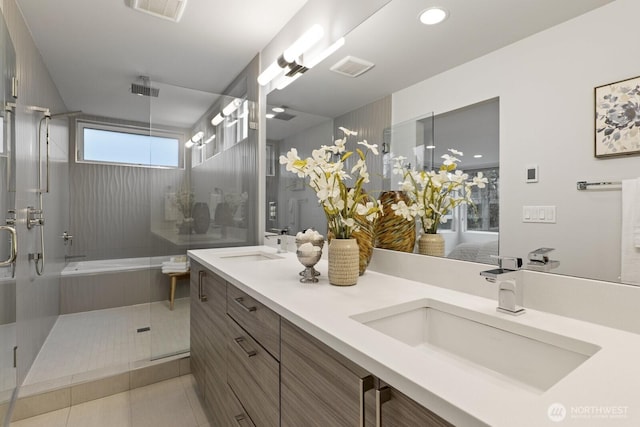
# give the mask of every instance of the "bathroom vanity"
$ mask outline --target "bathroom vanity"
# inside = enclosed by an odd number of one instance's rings
[[[584,408],[603,407],[618,414],[618,425],[633,425],[640,399],[633,391],[640,374],[637,362],[640,351],[640,335],[528,308],[524,316],[514,317],[496,311],[496,300],[367,270],[354,287],[329,286],[326,260],[315,266],[321,274],[319,284],[300,284],[299,273],[302,269],[294,253],[278,253],[272,248],[261,246],[188,251],[192,261],[191,286],[191,366],[214,425],[297,426],[303,425],[332,426],[345,425],[376,426],[411,425],[444,426],[452,425],[537,426],[550,424],[560,404],[567,422],[581,410],[580,425],[602,425],[602,419],[585,417]],[[616,389],[606,386],[615,381]]]

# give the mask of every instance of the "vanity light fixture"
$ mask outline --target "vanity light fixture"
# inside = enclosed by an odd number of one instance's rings
[[[190,138],[185,144],[185,148],[189,149],[190,148],[197,144],[200,145],[202,144],[198,144],[202,139],[204,135],[204,131],[199,131]]]
[[[426,25],[433,25],[438,24],[442,22],[448,18],[449,14],[447,10],[443,8],[439,7],[432,7],[427,9],[420,13],[419,18],[420,22]]]
[[[290,77],[296,74],[305,72],[308,68],[303,66],[297,62],[298,58],[319,41],[324,35],[324,30],[320,25],[315,24],[299,38],[288,48],[268,67],[258,76],[257,81],[261,86],[265,86],[279,75],[284,70],[289,69],[286,74]]]
[[[324,35],[324,31],[321,25],[315,24],[299,38],[287,49],[283,53],[283,59],[289,63],[293,62],[300,56],[319,41],[321,40]]]
[[[204,136],[204,132],[202,131],[200,131],[198,132],[192,136],[191,141],[195,142],[193,143],[198,143],[203,137]]]
[[[307,62],[305,62],[305,66],[310,69],[314,67],[339,49],[346,43],[344,37],[342,37],[339,39],[321,53],[312,58]]]
[[[214,126],[218,126],[221,123],[223,122],[224,118],[221,113],[219,113],[211,120],[211,124]]]
[[[234,112],[237,110],[240,105],[241,105],[242,101],[240,98],[234,98],[228,105],[222,109],[222,115],[226,117],[230,116]]]
[[[231,116],[242,104],[243,100],[240,98],[235,98],[221,110],[222,111],[212,118],[211,123],[213,126],[217,126],[224,121],[225,118]]]

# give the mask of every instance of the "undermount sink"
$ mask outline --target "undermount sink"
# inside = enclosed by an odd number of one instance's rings
[[[489,375],[492,380],[505,381],[538,394],[547,390],[583,363],[600,349],[596,345],[460,307],[429,299],[424,299],[351,316],[357,321],[428,355],[457,365],[481,375]]]
[[[228,260],[233,261],[240,261],[244,262],[251,261],[261,261],[277,259],[282,259],[282,257],[274,254],[261,251],[253,251],[249,252],[230,253],[218,256],[219,258]]]

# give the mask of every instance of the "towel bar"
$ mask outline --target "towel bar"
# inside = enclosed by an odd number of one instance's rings
[[[621,181],[611,181],[595,182],[579,181],[575,184],[577,184],[577,190],[586,190],[591,186],[596,186],[615,185],[621,185]]]

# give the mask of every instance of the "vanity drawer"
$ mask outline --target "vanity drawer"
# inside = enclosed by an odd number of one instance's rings
[[[227,411],[229,418],[227,425],[235,427],[255,427],[255,425],[245,410],[240,403],[232,390],[226,385],[227,407]]]
[[[228,318],[229,338],[227,342],[228,372],[227,382],[256,426],[279,426],[280,418],[280,369],[279,362],[275,359],[232,319]]]
[[[273,356],[278,360],[280,359],[280,319],[279,315],[234,286],[227,283],[227,313],[241,326]]]

